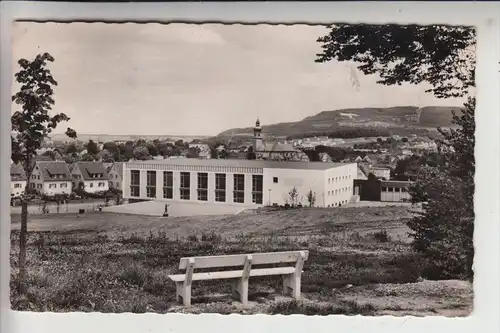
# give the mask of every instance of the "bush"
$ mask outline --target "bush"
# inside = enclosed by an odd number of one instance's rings
[[[374,239],[380,242],[388,242],[391,240],[389,235],[385,229],[383,229],[379,231],[374,233],[373,235]]]

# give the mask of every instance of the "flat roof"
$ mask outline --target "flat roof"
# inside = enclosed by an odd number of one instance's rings
[[[186,158],[180,159],[147,160],[143,161],[140,160],[125,162],[127,164],[133,163],[160,164],[180,165],[199,166],[216,166],[239,167],[270,168],[279,169],[319,170],[326,170],[355,163],[316,162],[288,161],[251,160],[233,159],[208,159]]]

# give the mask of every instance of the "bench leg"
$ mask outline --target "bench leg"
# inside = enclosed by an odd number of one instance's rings
[[[248,292],[249,280],[245,280],[241,279],[239,280],[233,284],[232,293],[233,297],[239,300],[244,306],[248,305]]]
[[[180,302],[181,298],[184,306],[190,306],[191,304],[191,285],[185,285],[185,284],[181,282],[177,282],[176,285],[176,302]]]
[[[283,278],[283,293],[286,295],[291,295],[294,299],[298,299],[300,298],[301,290],[301,276],[299,275],[292,274],[288,275],[284,275]]]

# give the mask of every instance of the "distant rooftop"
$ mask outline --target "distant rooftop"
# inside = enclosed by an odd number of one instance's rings
[[[195,166],[216,166],[239,167],[269,168],[282,169],[322,170],[326,170],[354,163],[315,162],[285,161],[255,160],[229,159],[203,159],[187,158],[185,159],[175,159],[153,160],[126,162],[126,164],[136,163],[157,164],[182,165]]]

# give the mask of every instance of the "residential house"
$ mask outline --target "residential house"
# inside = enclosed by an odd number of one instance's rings
[[[371,169],[371,173],[379,179],[388,180],[390,179],[390,168],[381,166],[373,166]]]
[[[24,191],[27,184],[27,180],[25,171],[20,163],[16,164],[12,163],[10,168],[11,186],[11,196],[14,197],[19,197]]]
[[[111,167],[107,170],[109,182],[109,187],[112,188],[118,189],[122,190],[123,169],[123,162],[116,162],[111,165]]]
[[[71,175],[67,164],[63,161],[36,161],[31,176],[30,185],[32,189],[35,189],[38,193],[50,196],[53,196],[59,194],[70,194],[72,191]]]
[[[73,183],[74,188],[78,188],[82,187],[87,193],[93,193],[105,191],[109,190],[109,182],[108,175],[105,169],[104,164],[100,162],[90,161],[80,161],[76,162],[71,172]]]

